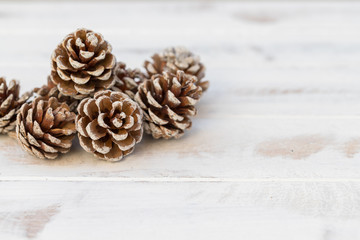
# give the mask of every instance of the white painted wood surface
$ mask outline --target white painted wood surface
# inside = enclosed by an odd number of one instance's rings
[[[50,70],[49,61],[51,52],[64,35],[79,27],[87,27],[102,33],[111,44],[118,59],[124,61],[131,67],[137,67],[154,52],[171,45],[183,45],[200,55],[207,68],[207,79],[211,80],[211,86],[199,104],[199,114],[194,120],[193,129],[180,140],[156,140],[146,137],[131,156],[116,164],[100,161],[85,153],[76,142],[71,153],[53,161],[38,160],[25,154],[13,139],[0,136],[0,239],[255,239],[304,239],[309,240],[360,239],[360,67],[360,4],[355,2],[291,3],[240,3],[232,2],[166,3],[113,2],[109,3],[2,3],[0,5],[0,75],[20,80],[24,91],[43,84]]]

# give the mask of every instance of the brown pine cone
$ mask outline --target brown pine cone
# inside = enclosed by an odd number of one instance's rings
[[[138,85],[144,81],[144,75],[139,69],[135,69],[133,70],[129,68],[126,68],[126,64],[121,62],[118,62],[114,70],[116,80],[115,84],[112,88],[113,91],[121,91],[125,93],[132,99],[134,99],[134,97],[137,91],[138,87]]]
[[[165,49],[162,53],[158,54],[154,54],[152,57],[153,62],[145,61],[144,66],[150,78],[153,74],[162,74],[163,71],[170,72],[174,74],[179,70],[183,71],[187,74],[198,77],[195,84],[201,87],[203,92],[207,90],[209,86],[209,81],[201,81],[205,75],[205,66],[200,62],[200,58],[189,51],[183,47],[174,47]]]
[[[80,144],[85,150],[104,160],[115,161],[119,161],[125,156],[131,153],[134,149],[135,144],[141,141],[143,132],[142,125],[142,112],[139,106],[125,94],[121,92],[116,92],[108,90],[96,92],[94,98],[87,98],[81,101],[78,107],[78,114],[76,118],[76,126],[78,133]]]
[[[44,159],[55,159],[59,153],[66,153],[70,150],[75,133],[76,133],[74,119],[75,121],[75,113],[71,112],[68,105],[65,103],[60,103],[56,98],[52,97],[50,99],[46,97],[37,97],[30,103],[23,104],[18,115],[17,114],[16,129],[17,137],[19,142],[23,148],[25,150],[32,155]]]
[[[19,83],[15,80],[11,80],[8,87],[5,78],[0,78],[0,105],[1,103],[0,110],[0,134],[6,134],[15,129],[16,119],[16,115],[23,103],[24,103],[31,97],[32,93],[28,92],[19,97],[20,87]]]
[[[113,70],[116,61],[114,55],[111,53],[112,49],[110,44],[106,41],[104,39],[102,35],[86,29],[80,29],[68,35],[58,46],[53,53],[52,58],[52,63],[51,80],[58,88],[61,93],[66,96],[70,96],[77,99],[82,99],[99,90],[111,88],[115,84],[115,79],[113,75]]]
[[[202,94],[202,88],[196,85],[197,78],[186,74],[182,71],[177,71],[176,75],[165,71],[162,75],[153,75],[151,80],[147,80],[139,86],[139,90],[135,96],[135,99],[140,106],[144,110],[145,122],[144,127],[146,132],[150,134],[155,138],[163,138],[168,139],[173,137],[178,138],[184,134],[184,130],[191,128],[191,121],[189,116],[194,116],[196,112],[195,104]]]
[[[58,101],[67,103],[69,107],[71,112],[76,112],[76,110],[77,106],[80,101],[69,96],[66,96],[60,92],[59,91],[56,86],[51,81],[49,76],[48,79],[48,84],[43,86],[39,88],[34,88],[34,93],[39,96],[46,97],[51,98],[49,97],[54,97],[58,99]]]

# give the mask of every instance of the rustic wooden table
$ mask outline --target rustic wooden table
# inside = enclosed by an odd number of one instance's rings
[[[54,161],[39,160],[27,155],[13,138],[0,136],[0,239],[74,239],[78,240],[101,239],[292,239],[318,240],[323,239],[360,239],[360,39],[360,4],[355,2],[347,3],[221,3],[165,3],[99,3],[15,3],[0,3],[0,75],[20,80],[24,90],[43,85],[50,70],[50,54],[65,35],[79,27],[86,27],[102,33],[113,46],[115,55],[131,67],[141,66],[144,59],[167,46],[183,45],[200,55],[207,68],[207,79],[211,80],[211,86],[198,105],[199,112],[193,123],[193,129],[180,140],[154,140],[146,136],[134,153],[119,163],[107,163],[96,159],[82,150],[77,142],[70,153]]]

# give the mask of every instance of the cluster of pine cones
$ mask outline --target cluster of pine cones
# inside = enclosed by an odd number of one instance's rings
[[[162,53],[152,55],[152,61],[145,61],[144,65],[145,71],[127,68],[123,62],[117,62],[110,45],[100,34],[87,29],[79,29],[65,37],[52,54],[51,61],[51,71],[46,84],[20,96],[20,84],[13,79],[8,85],[4,78],[0,78],[0,133],[16,136],[23,149],[32,155],[44,159],[54,159],[61,153],[67,153],[70,149],[76,133],[83,149],[101,159],[112,161],[119,161],[125,156],[133,152],[135,145],[142,140],[143,130],[155,138],[180,138],[192,125],[190,117],[196,114],[195,105],[209,85],[209,81],[203,81],[205,68],[196,55],[181,47],[165,49]]]

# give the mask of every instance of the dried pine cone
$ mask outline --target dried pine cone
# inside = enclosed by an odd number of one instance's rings
[[[19,98],[20,86],[18,82],[14,80],[11,80],[8,87],[5,78],[0,78],[0,105],[1,103],[0,110],[0,134],[6,134],[15,129],[16,119],[16,115],[23,103],[27,101],[31,97],[32,93],[28,92],[24,94]]]
[[[144,111],[145,121],[144,127],[146,132],[150,134],[155,138],[163,138],[168,139],[172,137],[178,138],[182,136],[185,129],[189,129],[191,126],[191,121],[189,116],[194,116],[196,112],[195,104],[202,94],[202,88],[196,85],[197,78],[186,74],[182,71],[177,71],[176,75],[166,72],[161,75],[153,75],[151,80],[145,80],[140,86],[135,98],[137,102]]]
[[[76,126],[78,133],[80,144],[85,150],[104,160],[115,161],[119,161],[125,156],[131,153],[134,149],[135,144],[141,141],[143,132],[142,125],[142,112],[138,105],[125,94],[121,92],[117,92],[106,90],[95,93],[94,98],[87,98],[81,101],[78,107],[78,115],[76,118]]]
[[[114,85],[115,81],[113,74],[113,70],[116,61],[114,55],[111,53],[112,49],[110,44],[106,41],[104,39],[102,35],[86,29],[80,29],[68,35],[58,46],[53,53],[52,58],[52,63],[51,80],[58,88],[61,93],[66,96],[70,96],[77,99],[82,99],[100,89],[109,89]]]
[[[127,68],[126,69],[126,64],[121,62],[118,62],[114,70],[116,80],[115,84],[112,88],[112,90],[117,91],[121,91],[125,93],[132,99],[134,99],[134,97],[137,91],[138,87],[139,84],[144,81],[144,76],[139,69],[134,69],[134,70]]]
[[[75,113],[69,111],[69,106],[65,103],[61,103],[54,97],[49,98],[45,97],[37,97],[30,103],[23,104],[17,117],[16,126],[16,131],[18,140],[22,147],[30,154],[43,159],[55,159],[59,153],[67,153],[70,149],[74,137],[76,133],[74,119],[75,121]]]
[[[76,108],[79,102],[80,101],[69,96],[66,96],[60,92],[59,91],[56,86],[51,81],[49,76],[48,80],[48,84],[43,86],[39,88],[34,88],[34,93],[40,96],[46,97],[51,98],[49,97],[54,97],[58,99],[58,101],[67,103],[70,109],[70,111],[75,112],[76,110]]]
[[[200,62],[200,58],[189,51],[183,47],[177,47],[173,48],[169,48],[165,49],[162,53],[158,54],[154,54],[152,57],[153,62],[145,61],[144,66],[150,78],[153,74],[162,74],[163,71],[170,72],[174,74],[179,70],[183,71],[187,74],[197,77],[196,85],[202,87],[203,92],[207,90],[209,86],[209,81],[201,81],[205,75],[205,66]]]

